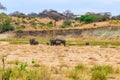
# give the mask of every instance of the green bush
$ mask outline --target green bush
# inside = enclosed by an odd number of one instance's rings
[[[38,23],[42,26],[46,26],[46,24],[42,22]]]
[[[15,60],[15,65],[18,65],[19,63],[19,61],[17,60]]]
[[[31,63],[34,64],[35,62],[33,59]]]
[[[27,66],[29,65],[25,62],[26,63],[22,63],[18,69],[20,71],[25,71]]]
[[[63,25],[61,25],[60,28],[67,28],[69,26]]]
[[[1,15],[0,13],[0,33],[2,33],[8,31],[14,30],[14,28],[15,27],[11,26],[12,19],[8,16],[6,14],[2,13]]]
[[[113,72],[113,70],[112,66],[106,65],[108,66],[104,66],[96,65],[92,68],[92,75],[91,80],[107,80],[107,76],[108,74]]]
[[[65,25],[70,26],[71,25],[71,21],[70,20],[66,20],[62,23]]]
[[[80,20],[82,22],[89,23],[93,22],[96,18],[96,16],[91,14],[87,14],[83,15],[79,17],[76,18],[76,20]]]
[[[25,29],[25,26],[23,25],[19,25],[21,26],[17,26],[16,29],[17,30],[21,30]]]
[[[73,80],[87,80],[85,76],[86,75],[88,75],[88,71],[89,71],[87,67],[86,66],[82,64],[77,64],[79,65],[75,66],[75,68],[67,72],[67,77]]]
[[[61,26],[59,27],[62,28],[66,28],[71,26],[71,21],[69,20],[65,20]]]
[[[93,26],[98,26],[95,24],[93,24]]]
[[[40,80],[40,75],[39,77],[38,73],[39,75],[38,70],[31,70],[29,71],[28,72],[28,73],[26,77],[26,80]]]
[[[1,25],[0,26],[0,32],[2,33],[7,31],[11,31],[14,30],[14,27],[10,25],[11,19],[7,19],[6,22]]]
[[[91,80],[107,80],[107,74],[106,76],[105,71],[101,71],[97,70],[93,72],[92,75],[92,76]]]
[[[38,24],[34,21],[36,20],[34,20],[30,21],[30,22],[32,26],[36,26]]]
[[[3,71],[2,78],[2,80],[9,80],[11,75],[12,71],[11,69],[5,69],[7,70]]]
[[[47,23],[47,26],[50,28],[54,27],[53,26],[53,25],[52,21],[51,21]]]

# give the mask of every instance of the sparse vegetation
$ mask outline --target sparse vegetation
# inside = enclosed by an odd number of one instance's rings
[[[73,13],[69,10],[64,11],[66,12],[61,13],[55,10],[49,9],[51,10],[43,10],[42,12],[38,13],[31,13],[27,14],[17,11],[14,12],[8,15],[4,13],[0,13],[0,49],[0,80],[120,80],[120,58],[119,54],[120,50],[120,34],[119,36],[120,29],[118,29],[120,25],[120,15],[114,16],[112,16],[110,12],[98,13],[93,13],[89,12],[85,14],[81,15],[77,15]],[[0,9],[1,9],[5,10],[6,8],[0,2]],[[64,36],[66,40],[62,40],[56,39],[54,41],[54,38],[63,38],[63,35]],[[10,37],[11,33],[13,33],[14,37]],[[61,45],[61,43],[66,44],[66,46]],[[107,32],[105,31],[109,32],[111,33],[105,33]],[[14,35],[14,31],[15,33],[17,35]],[[3,37],[5,34],[5,38]],[[91,30],[91,31],[90,33],[89,30]],[[93,30],[94,30],[95,28],[95,32]],[[41,33],[38,32],[41,31]],[[10,35],[6,35],[9,34],[10,33]],[[26,32],[25,34],[23,33]],[[19,34],[22,33],[24,34]]]
[[[103,64],[99,65],[95,65],[96,61],[99,62],[99,56],[101,60],[101,56],[103,59],[102,58],[103,62],[105,59],[107,62],[107,58],[112,58],[109,56],[116,54],[120,51],[119,50],[115,51],[117,48],[113,49],[114,48],[106,48],[88,47],[83,47],[67,46],[63,48],[62,46],[57,46],[55,49],[55,46],[40,45],[36,46],[26,45],[14,45],[9,44],[11,47],[4,45],[2,45],[1,49],[5,49],[5,51],[8,50],[13,53],[13,55],[18,56],[20,60],[26,60],[21,62],[16,59],[11,59],[11,61],[5,61],[6,65],[14,65],[11,67],[5,67],[4,72],[2,68],[0,68],[0,77],[1,80],[2,76],[11,80],[18,80],[16,79],[23,80],[44,80],[42,79],[49,80],[55,80],[59,78],[59,79],[64,80],[98,80],[107,80],[111,79],[111,77],[115,78],[116,80],[119,79],[120,72],[120,68],[118,67],[114,67],[114,65],[113,64],[118,64],[119,65],[118,61],[115,63],[113,63],[111,64],[113,65],[107,65]],[[53,63],[54,60],[58,62],[57,65]],[[21,41],[28,40],[26,39],[21,39]],[[11,58],[9,57],[5,60],[9,60]],[[119,58],[119,56],[117,56],[118,57],[114,57],[115,59]],[[20,38],[15,40],[19,40],[20,42]],[[87,65],[86,63],[87,61],[89,61]],[[48,65],[52,63],[51,62],[53,62],[52,65]],[[89,55],[87,56],[87,58],[85,54]],[[32,56],[32,60],[31,58],[28,58]],[[57,76],[60,75],[60,78]],[[5,40],[7,41],[11,40],[9,39],[10,40]],[[17,51],[18,49],[18,52],[15,52]],[[91,52],[91,53],[89,52],[90,50]],[[23,56],[22,57],[22,58],[19,57]],[[13,40],[15,39],[10,39]],[[113,51],[112,53],[110,52]],[[12,57],[12,54],[10,54],[11,55]],[[73,56],[74,53],[74,58]],[[69,59],[68,57],[69,54]],[[40,59],[43,58],[45,59]],[[54,52],[53,50],[54,48]],[[16,51],[14,51],[15,49]],[[51,50],[51,54],[50,52]],[[83,58],[84,60],[82,60]],[[86,61],[84,61],[85,59]],[[48,62],[49,60],[50,62]],[[83,63],[85,62],[85,64]],[[119,49],[119,46],[118,48]],[[104,50],[105,49],[107,50]],[[89,51],[86,51],[87,50]],[[114,53],[115,52],[117,53]],[[108,55],[109,54],[111,55]],[[30,60],[27,60],[28,59]],[[28,62],[25,62],[26,61]],[[94,63],[91,63],[92,62]]]
[[[4,73],[1,69],[0,67],[0,74],[3,74],[1,75],[0,75],[0,79],[3,79],[1,78],[5,79],[16,80],[16,79],[23,80],[44,80],[42,79],[47,80],[56,80],[56,76],[54,76],[52,75],[56,72],[53,72],[57,69],[56,68],[52,68],[45,66],[44,65],[36,68],[36,66],[33,67],[35,68],[31,68],[29,69],[25,67],[27,67],[26,64],[28,63],[24,63],[19,66],[11,68],[6,68]],[[105,65],[101,66],[103,65],[94,65],[93,67],[89,67],[83,64],[80,64],[71,69],[68,69],[61,73],[63,76],[64,74],[64,77],[60,79],[65,80],[63,79],[72,80],[70,79],[75,80],[109,80],[109,78],[111,75],[111,74],[115,75],[113,74],[117,74],[113,72],[114,68],[108,65],[104,66]],[[60,73],[55,73],[58,74]]]
[[[11,24],[12,19],[8,16],[6,14],[2,13],[1,15],[0,13],[0,33],[7,32],[5,31],[10,31],[14,30],[14,28]]]
[[[23,25],[19,25],[21,26],[17,26],[16,29],[17,31],[25,29],[25,26]]]
[[[71,21],[69,20],[65,20],[61,26],[59,27],[64,28],[66,28],[71,26]]]
[[[91,80],[107,80],[107,76],[111,73],[113,72],[113,70],[112,66],[106,65],[108,66],[105,66],[95,65],[92,70],[92,76]]]
[[[113,48],[116,46],[120,46],[120,41],[116,40],[115,41],[113,40],[114,41],[108,40],[79,40],[81,39],[77,40],[78,39],[74,40],[68,39],[66,45],[72,45],[76,46],[74,45],[79,46],[85,46],[86,45],[86,41],[90,43],[90,46],[95,46],[108,47],[112,47],[110,48],[114,47]],[[11,44],[29,44],[29,40],[24,38],[17,38],[19,39],[15,38],[10,38],[6,39],[0,39],[0,41],[5,41],[10,43]],[[45,43],[50,41],[47,39],[38,39],[38,41],[40,44],[44,44]]]
[[[88,79],[90,74],[89,75],[89,71],[88,67],[85,66],[87,65],[80,64],[76,66],[74,66],[76,67],[71,70],[67,72],[67,77],[68,77],[73,80],[87,80]]]
[[[6,69],[5,72],[1,71],[0,73],[3,75],[0,75],[0,79],[3,80],[17,80],[15,79],[24,80],[44,80],[42,79],[47,80],[52,80],[51,77],[51,75],[48,67],[44,66],[43,68],[41,65],[41,68],[29,69],[24,70],[20,71],[19,69],[19,65],[18,67],[10,68]]]
[[[50,28],[54,27],[53,26],[53,25],[52,21],[51,21],[47,23],[47,26]]]

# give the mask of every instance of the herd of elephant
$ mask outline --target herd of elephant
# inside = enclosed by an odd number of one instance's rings
[[[53,46],[61,45],[64,45],[65,47],[66,43],[66,40],[58,39],[51,39],[48,41],[50,42],[45,44]],[[29,40],[31,46],[32,45],[38,45],[39,43],[39,42],[32,38],[32,39]]]
[[[49,45],[54,46],[62,45],[66,46],[66,40],[60,39],[50,39],[48,43],[45,44]],[[31,46],[32,45],[38,45],[40,43],[33,38],[29,40]],[[90,42],[85,42],[85,45],[90,45]]]

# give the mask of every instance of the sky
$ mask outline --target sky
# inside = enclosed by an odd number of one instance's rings
[[[93,12],[97,13],[102,12],[111,12],[113,16],[114,15],[119,15],[120,13],[120,0],[0,0],[1,4],[7,8],[7,10],[0,10],[0,12],[4,12],[8,14],[16,11],[22,12],[27,14],[33,12],[37,13],[41,12],[46,9],[50,10],[49,9],[57,10],[59,12],[64,12],[66,10],[70,10],[74,13],[78,15],[81,14],[83,14],[87,12]]]

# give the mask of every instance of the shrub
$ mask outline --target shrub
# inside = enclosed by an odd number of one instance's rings
[[[32,66],[35,67],[40,67],[40,65],[36,63]]]
[[[67,72],[67,77],[71,78],[73,80],[87,80],[85,76],[86,76],[86,73],[88,76],[88,71],[89,71],[85,65],[81,64],[80,64],[76,66],[75,67],[75,68]]]
[[[93,24],[93,26],[98,26],[95,24]]]
[[[2,28],[0,29],[2,30],[1,33],[8,31],[10,31],[14,30],[14,27],[8,24],[4,24]]]
[[[18,30],[21,30],[25,29],[25,26],[23,25],[21,25],[15,28]]]
[[[42,22],[38,23],[42,26],[46,26],[46,24]]]
[[[65,25],[70,26],[71,25],[71,21],[70,20],[66,20],[62,23]]]
[[[69,20],[65,20],[61,26],[59,27],[64,28],[71,26],[71,21]]]
[[[31,70],[29,71],[28,72],[28,73],[26,77],[26,80],[40,80],[40,78],[38,74],[38,70]]]
[[[26,62],[24,63],[22,63],[18,69],[20,71],[26,70],[26,68],[28,65]]]
[[[17,22],[15,22],[15,25],[19,25],[19,23]]]
[[[97,70],[92,73],[92,77],[91,80],[107,80],[107,76],[105,72],[106,71],[101,71]]]
[[[32,60],[32,64],[36,63],[34,62],[36,61]]]
[[[0,14],[0,33],[2,33],[8,31],[14,30],[14,28],[15,27],[11,26],[11,23],[12,19],[8,16],[5,14]]]
[[[28,22],[27,21],[26,22],[23,18],[22,21],[24,24]]]
[[[53,25],[52,21],[51,21],[47,23],[47,26],[50,28],[54,27],[53,26]]]
[[[15,65],[18,65],[19,63],[19,61],[17,60],[15,60]]]
[[[107,80],[107,76],[108,74],[113,72],[113,70],[112,66],[106,65],[108,66],[104,66],[96,65],[92,68],[93,73],[92,71],[92,75],[91,80]]]
[[[12,71],[11,69],[7,69],[6,71],[5,69],[5,73],[4,71],[2,75],[2,80],[9,80],[11,75]]]
[[[68,26],[64,25],[61,25],[60,28],[66,28]]]
[[[37,25],[35,21],[36,20],[34,20],[30,21],[30,22],[32,26],[36,26]]]

